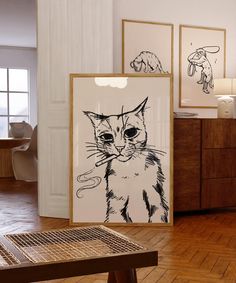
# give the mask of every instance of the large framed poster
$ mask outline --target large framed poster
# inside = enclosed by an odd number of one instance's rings
[[[133,73],[154,74],[158,74],[173,73],[173,24],[163,23],[128,20],[122,19],[122,72],[127,73]]]
[[[71,195],[71,223],[90,223],[125,224],[130,223],[141,224],[172,224],[173,213],[172,200],[172,106],[172,94],[171,77],[167,75],[151,75],[147,76],[127,75],[89,75],[71,74],[71,111],[70,124],[71,134],[70,145],[71,151],[70,155],[71,173],[70,179]]]
[[[226,31],[225,29],[180,25],[180,71],[179,92],[180,96],[179,103],[179,107],[204,108],[215,108],[217,105],[217,99],[213,96],[214,78],[221,78],[225,77],[225,51]]]

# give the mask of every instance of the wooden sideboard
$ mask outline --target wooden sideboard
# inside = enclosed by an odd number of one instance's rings
[[[236,119],[174,119],[174,211],[185,211],[225,207],[236,206]]]
[[[0,178],[12,177],[14,176],[12,166],[12,161],[11,148],[27,143],[31,139],[27,138],[18,139],[16,138],[4,138],[6,139],[0,138]]]

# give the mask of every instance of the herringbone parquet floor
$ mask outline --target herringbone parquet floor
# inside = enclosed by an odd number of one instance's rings
[[[236,283],[236,209],[228,209],[230,210],[210,211],[199,214],[188,214],[176,216],[174,227],[116,227],[114,229],[145,244],[155,248],[159,251],[159,262],[158,267],[145,268],[138,270],[138,281],[144,283],[167,283],[171,282],[178,283],[192,283],[203,282],[210,283],[215,282]],[[39,218],[37,215],[37,196],[35,183],[26,183],[9,180],[0,180],[0,234],[16,232],[40,230],[65,227],[69,225],[67,220],[47,218]],[[87,276],[57,280],[46,282],[55,283],[105,283],[107,278],[107,274],[96,274],[98,275]]]

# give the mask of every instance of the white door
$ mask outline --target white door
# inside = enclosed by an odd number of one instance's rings
[[[69,218],[69,101],[69,73],[111,73],[113,69],[113,21],[112,0],[38,0],[38,95],[38,124],[39,174],[38,188],[39,194],[39,212],[40,216],[58,217],[65,218]]]

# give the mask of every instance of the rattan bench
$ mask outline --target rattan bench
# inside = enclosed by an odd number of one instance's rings
[[[0,281],[6,283],[12,283],[31,282],[63,278],[99,273],[109,272],[108,283],[132,283],[137,282],[136,272],[136,268],[151,266],[157,265],[157,259],[158,255],[157,251],[149,249],[119,233],[101,225],[99,226],[93,226],[37,232],[5,235],[0,238]]]

